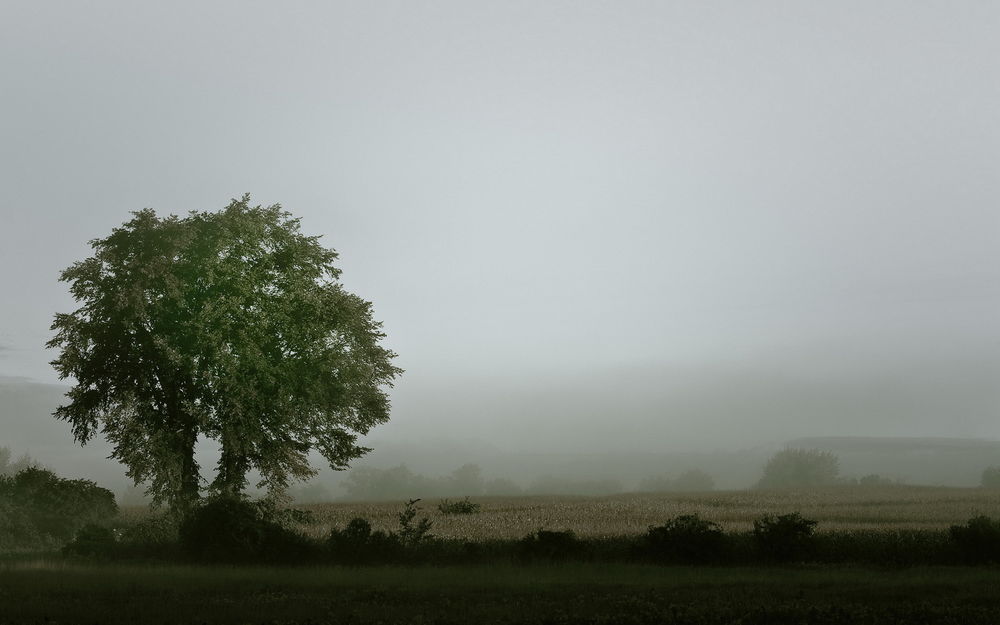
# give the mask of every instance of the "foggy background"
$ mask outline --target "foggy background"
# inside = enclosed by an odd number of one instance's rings
[[[246,191],[259,204],[280,203],[339,253],[344,285],[372,303],[404,373],[392,393],[392,420],[368,437],[376,452],[359,463],[385,467],[400,463],[434,474],[477,461],[488,474],[522,480],[544,473],[614,477],[629,486],[641,475],[697,467],[716,475],[719,487],[746,487],[770,452],[799,437],[842,436],[1000,438],[1000,115],[1000,5],[992,2],[331,2],[95,3],[8,1],[0,7],[0,443],[65,473],[112,481],[121,475],[102,443],[74,446],[68,425],[50,417],[65,390],[47,363],[56,355],[43,347],[54,312],[75,308],[58,271],[91,254],[87,240],[105,236],[144,206],[163,214],[219,209]],[[956,470],[908,479],[973,484],[983,463],[956,457],[939,464]]]

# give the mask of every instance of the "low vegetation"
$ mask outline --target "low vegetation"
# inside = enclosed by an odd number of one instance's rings
[[[997,568],[872,569],[837,567],[680,567],[656,565],[548,562],[437,567],[308,567],[296,568],[170,565],[156,567],[132,565],[63,566],[32,562],[0,567],[0,614],[5,623],[98,623],[114,625],[155,622],[233,624],[257,623],[373,625],[377,623],[522,624],[586,623],[590,625],[632,625],[651,622],[665,625],[788,624],[841,625],[845,623],[928,625],[932,623],[989,624],[1000,622],[1000,604],[995,600],[1000,574]]]
[[[481,504],[470,501],[467,496],[464,500],[458,501],[452,501],[445,499],[438,504],[437,508],[441,513],[446,515],[469,514],[474,514],[479,512],[481,508]]]
[[[0,551],[26,551],[58,548],[72,539],[78,530],[90,524],[108,524],[117,516],[118,508],[112,493],[90,481],[64,479],[45,469],[29,465],[12,476],[0,476]]]

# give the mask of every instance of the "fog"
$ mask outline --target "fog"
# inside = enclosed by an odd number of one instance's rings
[[[58,271],[90,254],[87,240],[104,236],[144,206],[163,214],[220,208],[246,191],[260,204],[279,203],[339,254],[345,287],[371,302],[405,373],[392,391],[392,420],[367,437],[375,452],[358,463],[386,467],[401,463],[435,475],[475,461],[489,474],[524,481],[546,473],[618,478],[628,487],[644,475],[698,468],[716,474],[719,487],[746,488],[770,452],[801,437],[943,437],[998,440],[1000,404],[1000,117],[1000,5],[987,2],[782,3],[778,2],[462,2],[210,3],[4,3],[0,23],[0,443],[68,474],[121,481],[106,444],[74,445],[69,426],[50,417],[70,381],[57,381],[45,346],[53,314],[75,308]],[[950,472],[897,471],[911,480],[972,485],[985,458],[949,458]],[[845,474],[872,468],[844,460]]]

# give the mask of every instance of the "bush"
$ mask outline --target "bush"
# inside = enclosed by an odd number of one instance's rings
[[[178,523],[174,517],[169,515],[157,515],[147,517],[123,526],[117,530],[118,541],[117,550],[118,555],[125,557],[140,558],[163,558],[175,555],[179,545],[179,528]]]
[[[858,479],[857,485],[867,487],[886,486],[890,486],[894,484],[893,480],[887,477],[884,477],[878,474],[868,474]]]
[[[986,488],[1000,488],[1000,466],[990,466],[983,470],[981,477],[981,487]]]
[[[117,543],[114,532],[109,527],[93,524],[87,524],[76,533],[75,539],[63,547],[62,554],[87,557],[108,558],[115,554]]]
[[[394,534],[380,531],[373,531],[369,522],[362,518],[353,518],[343,530],[333,529],[327,539],[326,546],[335,561],[354,564],[391,561],[399,558],[402,554],[402,544]]]
[[[572,530],[555,531],[545,530],[541,528],[518,541],[518,552],[521,557],[527,559],[540,558],[552,560],[566,559],[580,556],[584,549],[584,542],[579,539]]]
[[[180,547],[190,556],[206,561],[240,562],[259,560],[272,561],[293,560],[307,555],[309,551],[308,539],[277,522],[271,513],[267,504],[254,503],[241,498],[220,496],[205,500],[195,507],[182,522],[179,528]]]
[[[481,510],[481,505],[470,501],[468,496],[462,501],[450,501],[446,499],[439,503],[438,510],[443,514],[448,515],[471,514],[477,513]]]
[[[808,555],[812,537],[817,521],[802,518],[799,512],[774,517],[769,515],[754,521],[753,535],[756,545],[765,558],[783,561],[803,558]]]
[[[954,525],[949,528],[949,533],[952,540],[958,547],[966,561],[974,563],[1000,562],[1000,522],[984,515],[970,519],[964,526]]]
[[[431,536],[429,532],[433,524],[430,520],[425,517],[421,519],[415,524],[413,522],[419,509],[416,504],[420,499],[410,499],[406,504],[404,509],[398,516],[399,524],[400,528],[398,536],[399,540],[405,546],[415,546],[431,538]]]
[[[50,471],[36,467],[27,467],[12,477],[0,476],[0,546],[7,548],[48,548],[63,545],[73,539],[76,532],[87,524],[105,524],[117,515],[118,509],[112,492],[86,480],[72,480],[60,478]]]
[[[650,526],[644,538],[643,543],[646,554],[659,561],[698,563],[716,562],[722,558],[725,544],[722,528],[713,522],[702,519],[698,514],[675,517],[662,526]]]
[[[793,449],[784,449],[771,457],[764,468],[763,474],[756,487],[766,489],[812,487],[836,484],[839,473],[839,460],[833,453],[816,449]]]

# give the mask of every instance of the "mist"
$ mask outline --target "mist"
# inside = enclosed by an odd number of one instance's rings
[[[51,417],[72,380],[57,380],[44,345],[54,313],[75,309],[58,271],[89,255],[88,240],[106,235],[138,209],[152,206],[160,215],[218,209],[244,192],[299,216],[303,230],[339,252],[345,287],[370,301],[404,372],[392,391],[392,419],[365,439],[374,451],[357,464],[387,468],[401,463],[436,476],[473,461],[489,474],[525,482],[544,474],[620,479],[628,489],[645,475],[698,468],[715,474],[718,488],[748,488],[769,453],[796,439],[812,437],[941,437],[998,440],[1000,376],[1000,121],[999,10],[992,3],[775,3],[300,3],[294,9],[250,1],[158,6],[128,3],[49,6],[26,2],[5,4],[0,21],[0,286],[0,443],[67,474],[123,483],[106,443],[75,446],[68,425]],[[948,459],[953,471],[897,471],[911,481],[972,485],[984,458]],[[872,468],[844,460],[846,474]],[[210,469],[214,451],[207,445],[201,465]]]

